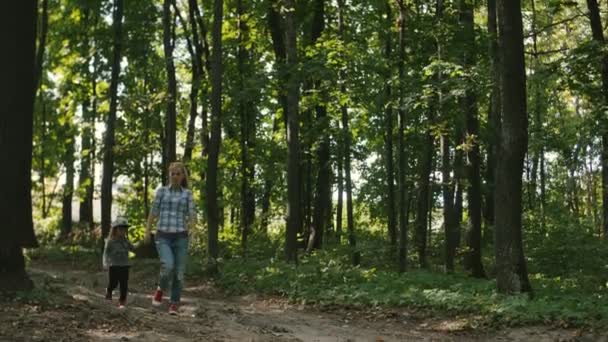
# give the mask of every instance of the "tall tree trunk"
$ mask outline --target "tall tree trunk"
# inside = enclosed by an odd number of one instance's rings
[[[118,88],[122,47],[123,0],[114,0],[113,7],[113,46],[111,76],[111,80],[109,92],[110,100],[110,106],[106,124],[106,130],[104,138],[104,145],[103,168],[101,190],[101,210],[102,239],[101,243],[108,233],[110,229],[111,221],[112,195],[112,190],[114,171],[114,160],[115,130],[118,94]]]
[[[430,182],[430,176],[432,169],[433,149],[434,141],[431,130],[432,120],[431,113],[435,110],[430,107],[427,132],[424,133],[424,145],[421,149],[419,164],[419,169],[418,182],[419,186],[417,200],[416,229],[416,243],[419,265],[422,268],[428,268],[428,263],[426,258],[427,250],[427,230],[429,206]]]
[[[42,81],[42,75],[44,59],[44,56],[46,48],[46,40],[48,32],[48,0],[42,0],[42,14],[40,18],[40,30],[38,38],[38,45],[36,51],[36,57],[34,67],[34,78],[35,94],[39,88]]]
[[[217,259],[219,255],[218,246],[218,237],[220,218],[223,222],[223,216],[219,218],[218,197],[218,164],[219,152],[221,141],[222,99],[222,77],[223,73],[222,56],[222,34],[223,12],[223,0],[214,0],[214,5],[213,9],[214,15],[212,34],[213,53],[212,57],[211,74],[212,87],[211,104],[212,109],[211,122],[211,135],[209,143],[209,153],[207,169],[206,188],[206,197],[208,229],[208,237],[209,269],[211,273],[217,273]]]
[[[241,208],[242,218],[240,222],[241,234],[241,247],[243,251],[243,255],[246,255],[248,237],[252,230],[253,224],[255,220],[255,194],[253,190],[253,186],[255,174],[255,168],[251,153],[255,144],[255,107],[247,93],[247,89],[246,78],[251,77],[252,73],[251,64],[251,58],[252,52],[247,47],[250,41],[249,32],[249,28],[247,22],[247,13],[244,7],[243,0],[237,0],[238,43],[237,60],[239,75],[239,89],[243,95],[239,98],[238,109],[240,115],[241,137],[240,135],[241,159]]]
[[[442,161],[442,179],[443,183],[442,187],[443,197],[443,207],[444,228],[445,238],[445,266],[446,272],[451,273],[454,271],[454,260],[456,255],[457,241],[457,231],[459,228],[458,222],[456,222],[456,213],[454,199],[455,186],[451,177],[450,152],[450,138],[448,133],[443,133],[441,137]]]
[[[189,0],[190,8],[194,8],[195,16],[197,25],[200,30],[200,39],[202,43],[204,62],[203,66],[209,78],[211,78],[211,60],[209,44],[207,38],[208,30],[202,18],[199,8],[196,4],[196,0]],[[208,156],[209,144],[210,136],[209,138],[208,115],[207,92],[206,87],[203,87],[201,94],[202,99],[201,103],[202,107],[201,116],[202,126],[200,140],[201,138],[201,156],[204,160]],[[201,202],[205,204],[205,195],[206,191],[205,186],[206,175],[205,168],[200,168],[200,174],[201,183],[200,194]]]
[[[387,192],[387,203],[388,231],[392,254],[397,245],[397,217],[395,197],[395,190],[394,177],[395,173],[394,166],[394,153],[393,149],[394,133],[394,128],[393,107],[390,105],[392,90],[388,81],[385,86],[385,139],[385,153]],[[392,46],[391,31],[387,29],[385,36],[385,44],[384,55],[388,66],[386,78],[387,80],[391,78],[392,70],[391,64],[392,56]],[[385,5],[388,28],[392,27],[393,21],[393,17],[390,2],[386,1]]]
[[[91,86],[95,86],[96,71],[96,58],[91,58],[91,43],[90,26],[96,29],[97,15],[91,9],[85,6],[84,11],[84,27],[85,35],[83,45],[83,56],[85,59],[85,64],[83,67],[83,74],[85,79],[87,92],[84,96],[82,107],[82,113],[83,125],[81,135],[81,139],[80,168],[78,184],[79,200],[79,222],[84,223],[88,228],[93,228],[93,188],[94,178],[92,172],[93,155],[93,150],[95,135],[95,117],[91,105],[91,96],[95,102],[96,100],[93,95],[89,95],[87,85],[92,79]],[[95,60],[93,67],[93,74],[88,71],[91,60]],[[92,88],[92,93],[95,94],[96,90]],[[91,20],[91,15],[95,17]]]
[[[199,36],[199,31],[196,19],[197,4],[196,0],[189,0],[189,18],[191,33],[191,41],[188,42],[188,48],[191,58],[191,66],[192,80],[190,94],[190,112],[187,130],[183,161],[188,163],[192,157],[192,151],[194,147],[195,124],[198,113],[198,103],[201,85],[204,76],[203,61],[203,44]],[[175,14],[179,14],[178,8],[174,2]],[[186,28],[185,20],[180,16],[184,26]]]
[[[406,172],[408,162],[405,147],[405,121],[406,117],[404,107],[405,104],[404,83],[403,79],[405,74],[405,5],[403,0],[397,0],[399,11],[398,23],[399,31],[399,45],[398,64],[399,86],[398,96],[399,100],[399,107],[398,111],[399,115],[398,142],[398,160],[399,164],[398,175],[399,196],[398,205],[399,231],[400,229],[399,254],[399,271],[404,272],[408,269],[407,254],[407,238],[409,203],[409,196],[407,195]]]
[[[300,81],[298,75],[297,35],[296,14],[295,16],[296,7],[295,0],[285,0],[285,36],[287,79],[286,89],[287,93],[287,133],[288,155],[288,187],[287,222],[285,248],[287,261],[297,263],[297,233],[301,226],[301,209],[300,185],[301,181],[300,166],[299,110],[299,91]]]
[[[74,142],[75,138],[72,125],[72,121],[66,124],[66,131],[68,132],[67,139],[68,141],[64,157],[64,164],[66,172],[66,178],[63,190],[62,201],[62,221],[60,238],[67,238],[72,231],[72,202],[74,190],[74,177],[75,173],[74,162],[75,145]]]
[[[270,209],[272,190],[275,183],[273,179],[273,173],[270,166],[267,166],[265,173],[264,187],[263,194],[261,200],[261,213],[260,230],[263,235],[266,236],[268,232],[269,219],[270,213]],[[273,138],[278,129],[278,120],[276,112],[273,118],[273,127],[272,134]]]
[[[545,146],[543,135],[543,129],[542,125],[544,112],[544,105],[541,96],[543,96],[544,90],[539,79],[534,84],[535,100],[534,107],[535,129],[534,128],[535,138],[540,141],[540,149],[536,153],[534,159],[534,166],[533,187],[534,195],[536,195],[537,174],[540,173],[540,190],[541,194],[538,206],[541,218],[541,228],[544,232],[545,224],[544,212],[545,202],[545,163],[544,156]],[[531,1],[532,9],[532,27],[533,49],[533,53],[535,73],[537,73],[542,66],[539,57],[537,29],[538,29],[536,5],[534,0]],[[538,166],[540,163],[540,170],[538,170]]]
[[[492,74],[493,75],[488,118],[488,137],[487,156],[485,206],[486,233],[489,237],[491,234],[487,226],[493,226],[495,209],[494,203],[496,164],[496,156],[498,152],[497,145],[498,136],[501,128],[501,120],[500,115],[501,111],[500,94],[500,69],[498,45],[498,37],[496,11],[496,0],[487,0],[489,43],[489,52]]]
[[[41,199],[41,204],[42,218],[45,219],[48,217],[47,205],[46,182],[46,175],[45,158],[46,152],[45,145],[47,133],[46,120],[47,112],[45,98],[44,96],[40,96],[41,107],[41,138],[39,162],[40,166]]]
[[[495,250],[497,281],[497,290],[502,293],[532,292],[528,277],[522,239],[522,183],[523,163],[527,148],[526,81],[523,36],[523,29],[520,0],[498,0],[498,12],[501,72],[502,128],[500,138],[496,182]]]
[[[0,164],[6,166],[1,169],[0,174],[5,183],[0,194],[0,232],[3,236],[0,240],[0,290],[17,291],[30,289],[33,285],[26,272],[22,248],[38,247],[33,227],[31,195],[31,174],[34,100],[36,85],[34,80],[37,9],[37,1],[33,0],[12,3],[11,10],[0,11],[0,39],[8,49],[3,55],[0,70],[2,77],[0,81]]]
[[[468,208],[469,230],[467,239],[469,250],[467,258],[467,268],[471,270],[472,275],[479,278],[486,277],[481,258],[482,219],[481,196],[481,177],[479,137],[479,128],[477,99],[472,82],[465,89],[464,110],[466,119],[467,135],[467,140],[472,144],[468,151],[468,187],[467,192]],[[459,20],[462,27],[464,39],[464,47],[463,66],[468,69],[474,69],[476,62],[476,50],[474,24],[474,10],[472,2],[468,0],[460,0],[460,16]]]
[[[327,120],[327,109],[324,103],[320,103],[315,106],[317,127],[320,131],[320,144],[317,151],[318,169],[318,173],[316,185],[314,209],[311,234],[309,238],[307,249],[309,251],[316,249],[321,248],[323,241],[323,233],[325,232],[327,217],[331,215],[330,211],[331,193],[330,175],[331,173],[329,136],[330,134],[329,120]],[[325,27],[325,15],[324,0],[315,0],[314,7],[312,34],[312,43],[314,44],[321,36]],[[315,89],[321,89],[321,81],[316,80],[315,85]],[[324,102],[326,95],[323,93],[321,97]]]
[[[603,114],[600,118],[600,128],[602,143],[601,159],[602,175],[602,193],[603,227],[604,237],[608,237],[608,121]],[[597,0],[587,0],[588,7],[593,39],[596,42],[603,48],[605,43],[605,39],[603,33],[603,26],[601,20],[600,13]],[[601,70],[602,88],[604,99],[604,105],[608,104],[608,54],[602,51],[602,66]]]
[[[343,169],[343,154],[338,148],[337,155],[337,165],[338,171],[337,183],[338,195],[336,213],[336,241],[339,245],[341,242],[342,233],[343,227],[343,194],[344,190]],[[340,126],[338,122],[338,127]]]
[[[441,188],[443,201],[444,234],[445,244],[444,266],[447,273],[452,273],[454,270],[454,264],[456,253],[457,241],[459,225],[456,221],[456,210],[454,201],[456,188],[452,178],[451,151],[451,145],[449,123],[449,116],[443,114],[443,98],[441,86],[439,86],[437,99],[438,107],[438,114],[443,116],[446,123],[440,138],[441,160],[442,184]],[[437,19],[441,25],[443,18],[444,5],[443,0],[437,0],[436,5]],[[438,59],[442,61],[442,46],[438,41],[437,46],[437,51]],[[438,83],[441,84],[442,75],[437,75]]]
[[[347,225],[348,239],[352,255],[352,263],[356,266],[360,264],[360,252],[356,250],[356,243],[354,219],[352,192],[351,165],[351,136],[349,126],[348,109],[345,105],[341,105],[341,116],[343,140],[344,175],[346,195],[347,219]],[[346,43],[344,18],[345,16],[345,0],[338,0],[338,34],[344,45]],[[345,85],[346,81],[346,75],[345,71],[340,71],[341,86],[340,90],[342,94],[347,94],[347,90]]]
[[[165,174],[169,164],[176,160],[176,112],[177,90],[177,85],[173,52],[175,45],[175,21],[171,11],[171,6],[174,0],[164,0],[163,5],[163,15],[162,19],[163,27],[163,46],[165,62],[165,68],[167,75],[167,104],[165,122],[165,162],[163,166],[163,173]]]
[[[39,31],[37,34],[37,44],[35,53],[34,72],[34,91],[35,97],[41,84],[45,50],[46,50],[46,39],[48,32],[48,0],[43,0],[42,5],[42,15],[40,18],[40,24]],[[43,96],[42,95],[40,101],[42,104],[41,133],[41,142],[40,163],[41,167],[40,174],[40,179],[42,190],[42,217],[47,218],[46,201],[46,173],[44,160],[45,156],[44,148],[46,139],[46,108]],[[38,16],[38,9],[36,9],[37,13]]]
[[[275,71],[280,81],[278,85],[279,89],[278,94],[278,102],[282,109],[284,121],[286,120],[288,110],[286,93],[285,89],[287,82],[285,70],[286,52],[284,32],[284,25],[283,20],[278,12],[274,8],[276,2],[269,2],[267,10],[267,15],[268,25],[271,36],[272,42],[277,68]],[[269,217],[272,189],[274,185],[273,173],[269,166],[265,173],[265,178],[264,193],[262,199],[261,228],[262,232],[267,232]],[[275,112],[273,120],[273,137],[279,129],[279,118]]]

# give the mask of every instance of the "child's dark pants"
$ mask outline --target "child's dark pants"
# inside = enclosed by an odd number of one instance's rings
[[[109,266],[109,284],[107,290],[108,293],[112,293],[113,290],[120,284],[120,301],[125,302],[127,295],[128,288],[129,268],[131,266]]]

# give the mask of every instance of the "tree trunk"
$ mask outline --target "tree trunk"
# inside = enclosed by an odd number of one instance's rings
[[[533,187],[534,195],[536,195],[537,174],[540,173],[540,193],[541,191],[540,201],[538,204],[538,208],[540,212],[541,230],[544,231],[545,225],[544,211],[545,203],[545,175],[544,154],[545,146],[543,135],[543,127],[544,105],[541,96],[544,92],[539,79],[534,83],[535,99],[534,114],[535,122],[535,138],[541,142],[539,151],[535,154],[533,178]],[[539,57],[537,30],[538,28],[535,0],[531,0],[532,10],[532,26],[533,52],[535,74],[541,66],[542,67]],[[538,170],[538,166],[540,163],[540,170]]]
[[[43,0],[42,5],[42,15],[40,18],[40,28],[38,36],[38,42],[35,53],[36,54],[34,68],[34,91],[35,97],[42,80],[42,73],[44,61],[44,56],[46,48],[46,39],[48,32],[48,0]],[[47,218],[46,201],[45,163],[44,162],[45,156],[44,147],[46,139],[46,108],[43,97],[41,96],[42,109],[41,128],[41,150],[40,154],[41,161],[40,180],[42,189],[41,193],[42,199],[42,217]]]
[[[39,88],[42,81],[42,75],[44,59],[44,56],[46,48],[46,40],[48,32],[48,0],[42,0],[42,15],[40,19],[40,31],[38,39],[38,45],[36,51],[36,58],[34,66],[34,80],[35,94]]]
[[[469,228],[468,241],[469,253],[467,257],[467,268],[471,270],[472,276],[480,278],[486,277],[481,258],[482,219],[481,196],[481,169],[480,165],[479,128],[477,100],[472,81],[465,90],[464,109],[466,119],[467,135],[467,139],[471,144],[468,153],[468,187],[467,191]],[[460,16],[459,20],[462,27],[464,39],[464,47],[463,66],[471,71],[476,66],[476,52],[474,24],[474,11],[473,4],[468,0],[460,0]]]
[[[522,181],[523,165],[527,147],[526,82],[521,5],[519,0],[498,0],[498,12],[501,71],[502,128],[500,138],[496,183],[495,249],[497,282],[497,288],[499,292],[507,294],[532,291],[528,277],[522,239]]]
[[[115,145],[115,130],[118,94],[117,95],[118,88],[122,47],[122,30],[123,8],[123,0],[115,0],[113,4],[113,49],[111,75],[111,80],[109,92],[110,100],[110,106],[106,124],[106,130],[104,138],[104,145],[103,168],[101,190],[101,205],[102,209],[101,216],[102,234],[100,243],[103,244],[103,240],[107,235],[110,229],[111,221],[112,195],[112,190],[114,171],[114,154],[113,150]]]
[[[408,164],[407,155],[405,149],[405,121],[406,117],[404,107],[405,104],[404,83],[403,79],[405,74],[405,5],[403,0],[397,0],[399,8],[398,26],[399,28],[399,52],[398,61],[399,89],[398,93],[399,103],[398,153],[398,160],[399,164],[398,175],[399,197],[398,204],[398,211],[400,236],[399,247],[399,271],[404,272],[408,269],[407,254],[407,236],[409,204],[409,196],[407,195],[406,172]]]
[[[192,79],[190,95],[190,112],[185,144],[183,161],[187,163],[192,159],[192,151],[194,147],[194,138],[196,117],[198,116],[198,102],[202,80],[204,75],[203,62],[203,45],[199,35],[199,31],[196,19],[197,4],[196,0],[189,0],[189,18],[191,33],[191,41],[188,45],[188,49],[191,56],[191,65]],[[175,13],[179,13],[178,8],[174,2]],[[184,27],[186,27],[184,19],[182,20]]]
[[[74,170],[75,137],[73,131],[72,123],[70,121],[66,126],[66,130],[68,133],[67,138],[69,142],[67,144],[64,159],[64,164],[66,172],[66,179],[63,191],[62,200],[62,221],[60,238],[67,238],[72,231],[72,202],[74,190],[74,180],[75,168]]]
[[[79,222],[84,223],[88,228],[93,228],[93,188],[94,178],[92,172],[93,154],[93,150],[95,135],[95,116],[91,106],[91,100],[96,101],[95,95],[89,96],[88,90],[84,97],[82,105],[82,113],[83,125],[81,133],[81,139],[80,168],[78,184],[79,200]],[[84,8],[84,25],[83,30],[86,31],[83,52],[83,56],[86,62],[83,68],[83,73],[86,83],[91,81],[91,86],[95,86],[95,81],[97,69],[95,59],[92,75],[88,70],[91,60],[91,38],[89,26],[91,22],[90,18],[92,11],[88,8]],[[94,17],[92,28],[96,27],[97,14],[93,13]],[[92,93],[95,94],[96,90],[92,88]]]
[[[163,27],[163,46],[165,61],[165,68],[167,75],[168,86],[167,91],[167,104],[165,122],[165,162],[163,166],[163,171],[165,174],[169,164],[176,160],[176,112],[177,90],[177,85],[173,52],[175,44],[175,28],[174,19],[171,13],[171,7],[173,0],[164,0],[163,5],[163,15],[162,19]]]
[[[272,168],[268,166],[265,172],[265,180],[263,193],[261,201],[261,215],[260,230],[265,237],[268,232],[269,219],[270,213],[270,208],[272,191],[273,185],[274,187],[273,173],[270,169]],[[273,127],[272,134],[273,138],[278,129],[278,120],[276,112],[273,118]]]
[[[353,266],[360,265],[360,252],[356,250],[356,242],[354,220],[352,192],[351,165],[351,137],[349,127],[348,109],[345,105],[341,105],[341,116],[343,140],[344,176],[346,195],[347,219],[347,228],[349,244],[351,249]],[[344,22],[345,12],[345,0],[338,0],[338,34],[344,45],[345,43],[345,26]],[[347,94],[347,90],[345,85],[346,81],[346,75],[345,71],[340,71],[341,87],[341,94]]]
[[[431,131],[432,117],[428,117],[428,131],[424,133],[424,147],[422,145],[419,163],[419,177],[418,182],[419,186],[417,200],[416,229],[416,240],[419,265],[422,268],[428,268],[428,263],[426,258],[427,250],[427,230],[429,207],[430,181],[430,176],[432,169],[433,149],[434,141]],[[428,113],[432,113],[434,109],[430,108]]]
[[[38,247],[37,241],[34,233],[32,215],[31,186],[31,174],[34,100],[36,89],[34,77],[34,64],[36,36],[37,1],[31,0],[12,3],[11,10],[0,11],[0,40],[9,48],[3,55],[0,70],[2,77],[0,84],[0,164],[6,166],[1,169],[0,174],[5,183],[0,194],[0,231],[2,235],[0,242],[0,291],[21,291],[30,289],[33,285],[26,272],[22,248]]]
[[[207,38],[207,28],[203,20],[198,6],[196,6],[196,0],[189,0],[191,4],[190,8],[194,8],[195,16],[198,27],[201,30],[200,35],[200,39],[203,45],[204,67],[209,78],[211,77],[211,61],[209,44]],[[202,126],[200,140],[201,138],[201,156],[204,160],[208,156],[209,142],[210,139],[209,134],[208,119],[207,92],[206,87],[203,87],[201,96],[202,98],[202,107],[201,116]],[[201,184],[200,193],[200,198],[202,203],[206,203],[205,196],[206,191],[205,187],[206,173],[204,168],[201,168],[200,173]]]
[[[395,173],[394,166],[394,153],[393,149],[394,131],[394,126],[393,109],[390,104],[392,90],[390,85],[387,81],[385,88],[385,104],[386,108],[385,113],[385,154],[387,190],[387,201],[388,231],[392,254],[397,245],[397,217],[395,197],[395,190],[394,177]],[[390,80],[392,71],[391,65],[392,53],[392,42],[390,29],[385,35],[385,46],[384,55],[388,66],[387,71],[386,80]],[[392,12],[390,3],[387,1],[385,4],[388,27],[392,27],[393,19]]]
[[[237,0],[238,42],[237,61],[239,73],[239,90],[243,95],[239,98],[238,107],[240,118],[241,133],[240,137],[241,157],[241,211],[242,217],[240,221],[241,237],[241,246],[244,256],[246,256],[248,235],[252,232],[252,227],[255,220],[255,195],[253,191],[253,186],[255,174],[253,161],[251,155],[255,142],[255,107],[247,93],[246,78],[251,77],[251,58],[252,52],[246,47],[250,40],[249,33],[249,28],[247,24],[247,14],[244,9],[243,0]]]
[[[328,211],[330,206],[331,198],[331,187],[330,180],[331,166],[330,162],[329,123],[327,119],[327,109],[324,103],[320,103],[315,106],[317,126],[320,131],[320,138],[321,142],[317,151],[318,169],[312,225],[311,233],[309,237],[307,249],[309,252],[315,249],[321,248],[323,241],[323,235],[327,218],[332,213]],[[325,27],[325,15],[324,0],[315,0],[312,29],[312,44],[315,44],[317,40],[321,37]],[[321,89],[321,81],[316,80],[315,85],[315,89]],[[326,99],[326,94],[322,93],[322,101]]]
[[[40,172],[41,194],[41,206],[42,218],[45,219],[48,217],[47,207],[46,200],[47,202],[46,185],[46,176],[45,157],[46,153],[45,146],[47,132],[46,121],[46,103],[44,97],[45,96],[41,96],[41,123],[40,122],[41,130],[41,140],[39,161],[40,165]]]
[[[443,212],[444,222],[445,244],[445,266],[446,272],[451,273],[454,271],[454,261],[456,253],[457,242],[456,242],[458,226],[458,222],[456,222],[456,215],[454,199],[454,193],[455,187],[451,178],[450,153],[450,139],[448,133],[443,133],[441,138],[442,160],[442,179],[443,183],[442,187],[443,197]]]
[[[270,2],[267,9],[267,15],[268,25],[271,36],[272,42],[277,68],[276,72],[277,76],[280,80],[278,85],[279,89],[278,94],[278,100],[283,112],[283,118],[286,119],[288,110],[287,103],[287,98],[285,94],[285,87],[287,82],[285,70],[286,52],[283,21],[279,13],[273,8],[274,3]],[[267,233],[271,200],[272,189],[274,185],[273,173],[270,166],[265,172],[265,178],[264,193],[262,199],[261,228],[262,232]],[[273,137],[279,129],[279,118],[275,112],[273,120]]]
[[[343,169],[343,154],[338,148],[337,155],[337,168],[338,176],[337,183],[338,195],[336,213],[336,241],[339,245],[341,243],[343,220],[343,194],[344,190]],[[339,122],[338,125],[339,128]]]
[[[602,114],[599,121],[600,123],[600,131],[602,142],[601,160],[602,174],[602,193],[603,227],[604,237],[608,237],[608,121]],[[603,26],[601,20],[600,13],[597,0],[587,0],[588,7],[593,40],[599,44],[601,48],[604,48],[605,40],[603,33]],[[608,104],[608,53],[602,52],[602,66],[601,70],[602,88],[604,99],[604,105]]]
[[[297,37],[296,12],[295,0],[285,0],[285,36],[287,79],[287,83],[285,88],[287,92],[287,124],[288,164],[288,191],[286,244],[285,249],[287,261],[297,263],[297,233],[301,226],[301,209],[300,186],[301,182],[300,165],[299,110],[299,90],[300,82],[298,74]]]
[[[211,74],[212,87],[211,104],[212,109],[211,122],[211,135],[209,143],[209,153],[207,169],[206,188],[206,196],[208,231],[208,247],[209,259],[208,264],[210,273],[217,273],[217,259],[219,255],[218,246],[218,237],[220,218],[223,222],[223,217],[219,218],[218,197],[218,161],[221,139],[222,99],[222,34],[223,12],[223,0],[214,0],[214,16],[212,34],[213,53],[212,57]]]
[[[496,0],[487,0],[488,21],[489,45],[489,54],[493,80],[490,97],[490,104],[488,116],[488,130],[486,180],[485,207],[486,235],[490,236],[492,235],[489,227],[494,225],[494,217],[495,213],[494,202],[496,166],[497,144],[497,139],[500,131],[501,121],[500,115],[501,111],[500,94],[500,69],[498,45],[497,37],[498,37],[496,13]]]

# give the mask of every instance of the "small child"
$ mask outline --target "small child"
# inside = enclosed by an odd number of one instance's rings
[[[105,246],[103,256],[103,268],[109,270],[109,281],[106,293],[106,299],[111,300],[113,291],[120,283],[120,296],[118,308],[125,309],[128,288],[129,268],[130,268],[129,255],[129,251],[133,249],[133,245],[128,241],[126,233],[129,226],[126,219],[119,217],[112,223],[112,227],[108,237],[105,242]]]

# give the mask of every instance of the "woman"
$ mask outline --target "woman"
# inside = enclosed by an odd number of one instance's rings
[[[157,190],[148,219],[146,229],[146,239],[150,239],[152,226],[156,223],[155,243],[161,263],[159,285],[152,299],[152,304],[157,307],[162,304],[163,295],[171,287],[169,307],[169,314],[177,315],[183,284],[184,274],[188,251],[188,235],[196,221],[196,215],[192,193],[188,188],[188,179],[186,169],[182,162],[174,162],[169,165],[170,184],[162,187]]]

